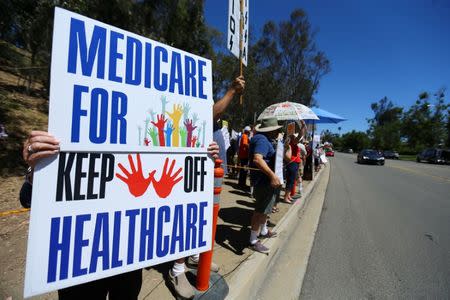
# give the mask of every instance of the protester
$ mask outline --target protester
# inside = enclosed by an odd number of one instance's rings
[[[107,295],[109,299],[137,299],[141,288],[142,280],[142,272],[140,269],[135,271],[130,272],[70,287],[59,290],[58,295],[59,299],[68,300],[85,298],[94,299],[106,299]],[[49,133],[44,131],[32,131],[24,144],[22,154],[23,158],[28,165],[29,169],[27,176],[26,184],[32,186],[33,178],[33,171],[36,164],[39,160],[56,155],[59,151],[59,141]],[[210,157],[214,159],[218,158],[219,148],[216,142],[212,142],[208,148],[208,153]],[[31,203],[31,188],[28,193],[21,193],[21,203]],[[176,281],[178,282],[184,279],[190,285],[185,276],[180,276]]]
[[[95,299],[105,299],[107,294],[110,299],[137,299],[141,287],[142,277],[141,269],[131,272],[64,289],[58,292],[60,299],[78,299],[82,297],[87,297]],[[26,141],[25,141],[22,154],[25,161],[30,167],[30,173],[27,177],[30,184],[32,184],[32,172],[35,165],[40,159],[54,155],[59,152],[59,141],[54,137],[48,133],[43,131],[32,131]],[[175,262],[167,277],[169,283],[173,288],[177,295],[184,298],[192,298],[194,295],[194,290],[188,281],[185,275],[185,257]],[[234,80],[224,97],[216,102],[213,107],[213,113],[214,121],[216,121],[229,105],[236,94],[241,94],[245,86],[245,82],[242,75]],[[215,159],[220,157],[226,165],[226,154],[225,143],[220,128],[216,128],[214,132],[215,142],[211,143],[208,149],[208,153]],[[191,268],[196,268],[198,265],[199,255],[195,255],[188,258],[188,263]],[[216,264],[212,263],[211,268],[212,271],[218,272],[219,268]]]
[[[285,161],[287,162],[285,166],[286,170],[286,182],[284,198],[283,202],[290,204],[292,203],[291,191],[295,184],[296,179],[298,172],[299,165],[301,161],[300,152],[298,145],[301,137],[299,133],[297,136],[293,135],[289,136],[287,140],[286,146],[288,149],[285,156]]]
[[[249,155],[249,149],[250,133],[251,129],[250,126],[246,126],[243,131],[242,137],[241,137],[239,146],[239,150],[238,154],[239,162],[240,167],[238,184],[240,188],[245,189],[247,188],[246,182],[247,176],[248,159]]]
[[[218,156],[223,162],[223,168],[226,175],[227,171],[227,164],[226,145],[222,131],[217,121],[227,108],[229,106],[235,95],[241,95],[245,87],[245,81],[243,76],[236,77],[223,97],[214,104],[213,109],[213,120],[214,126],[213,139],[217,144],[219,148]],[[175,261],[174,264],[167,277],[169,285],[171,286],[177,295],[183,298],[189,299],[194,297],[195,293],[194,289],[185,276],[186,267],[185,262],[185,258],[182,258]],[[191,268],[197,268],[199,260],[199,253],[188,258],[187,264]],[[213,262],[211,264],[211,271],[215,272],[219,272],[219,266]]]
[[[254,196],[256,201],[255,208],[251,221],[250,246],[255,252],[268,253],[269,249],[261,243],[258,237],[263,238],[271,238],[277,236],[276,232],[271,232],[267,227],[267,219],[279,194],[281,184],[280,180],[274,172],[276,152],[270,140],[277,138],[281,126],[279,126],[276,118],[268,118],[262,120],[261,124],[255,127],[257,134],[252,138],[249,149],[250,167],[260,169],[251,171],[252,182],[254,185]]]

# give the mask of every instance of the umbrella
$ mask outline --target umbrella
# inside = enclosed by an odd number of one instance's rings
[[[299,103],[291,102],[286,101],[286,102],[277,103],[269,106],[259,115],[258,120],[261,120],[265,118],[272,117],[276,117],[279,121],[292,120],[299,120],[308,119],[319,120],[318,116],[308,107]]]
[[[318,124],[323,123],[321,124],[328,123],[338,123],[342,121],[346,121],[347,119],[340,116],[327,111],[313,106],[312,110],[319,118],[319,120],[314,120],[306,121],[306,123],[310,123]]]

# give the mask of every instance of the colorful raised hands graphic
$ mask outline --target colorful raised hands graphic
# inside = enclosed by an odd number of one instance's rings
[[[192,138],[192,134],[193,132],[197,127],[198,126],[194,126],[192,120],[186,119],[188,120],[185,120],[184,124],[186,128],[187,132],[187,142],[186,146],[189,147],[191,147]]]
[[[173,188],[177,183],[183,179],[183,176],[177,177],[181,172],[183,168],[180,168],[172,175],[176,160],[173,160],[170,166],[169,170],[167,170],[168,165],[169,161],[169,158],[166,158],[163,169],[163,172],[159,180],[154,179],[154,171],[150,174],[153,184],[155,191],[160,198],[166,198],[171,192]]]
[[[185,102],[183,105],[183,121],[184,121],[188,118],[189,112],[191,108],[189,104],[190,103]]]
[[[198,115],[199,114],[195,113],[193,115],[192,121],[193,125],[196,125],[197,121],[199,120]]]
[[[150,115],[151,119],[152,122],[153,120],[154,122],[155,118],[156,113],[151,109],[148,110],[148,111]]]
[[[152,140],[152,145],[155,146],[159,146],[158,139],[158,134],[157,130],[153,127],[152,128],[148,130],[148,132]]]
[[[205,145],[205,130],[206,122],[205,119],[202,123],[202,147],[206,146]]]
[[[144,194],[148,188],[153,179],[153,176],[156,171],[151,172],[148,178],[145,178],[142,171],[142,166],[139,153],[137,156],[137,170],[134,164],[131,154],[128,155],[131,172],[130,172],[119,162],[118,167],[122,170],[123,174],[116,173],[116,177],[123,181],[128,187],[129,191],[133,196],[138,197]]]
[[[152,120],[152,124],[158,129],[159,143],[160,146],[165,146],[164,128],[167,121],[167,120],[163,114],[159,115],[157,115],[157,122],[153,122]]]
[[[183,113],[183,109],[181,105],[175,105],[174,103],[173,107],[173,111],[172,113],[168,112],[167,113],[172,120],[172,121],[174,128],[172,136],[172,146],[177,147],[179,146],[179,135],[180,131],[179,124],[180,120]]]
[[[186,147],[187,135],[187,130],[184,128],[180,128],[180,132],[179,132],[181,139],[181,147]]]
[[[172,133],[174,129],[173,124],[169,121],[167,124],[165,132],[166,136],[166,146],[170,147],[171,145],[171,141]]]
[[[198,138],[196,137],[198,136],[193,136],[191,142],[191,147],[196,147],[196,143]]]
[[[160,101],[161,99],[162,109],[162,114],[165,115],[166,111],[166,106],[169,101],[167,100],[165,96],[161,96]]]

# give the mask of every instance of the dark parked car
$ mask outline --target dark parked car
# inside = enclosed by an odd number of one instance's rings
[[[389,150],[385,150],[383,153],[384,158],[389,159],[399,159],[399,153],[395,151]]]
[[[367,163],[374,164],[383,165],[385,164],[385,160],[381,153],[375,150],[367,149],[365,149],[360,152],[359,153],[357,157],[357,162],[361,164],[362,163]]]
[[[435,148],[429,148],[431,149],[426,149],[419,154],[418,153],[417,158],[416,157],[417,162],[425,161],[431,163],[437,163],[446,164],[450,163],[450,150],[439,149]]]

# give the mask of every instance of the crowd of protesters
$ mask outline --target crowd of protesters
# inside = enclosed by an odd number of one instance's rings
[[[251,227],[249,241],[249,247],[256,252],[268,253],[269,249],[262,243],[260,239],[277,237],[277,233],[268,229],[267,224],[269,215],[278,211],[277,202],[292,203],[301,196],[303,171],[307,157],[313,154],[315,163],[317,158],[316,171],[320,163],[320,146],[313,151],[309,145],[309,140],[306,135],[306,124],[300,120],[295,121],[295,130],[288,132],[286,128],[287,122],[280,124],[276,118],[266,118],[254,126],[246,126],[240,131],[229,130],[227,122],[220,122],[220,118],[235,97],[243,92],[245,85],[244,77],[240,76],[233,81],[225,95],[214,104],[213,111],[214,125],[213,140],[208,149],[211,158],[215,159],[220,157],[226,174],[231,178],[237,178],[239,188],[249,192],[255,200],[255,209],[251,218]],[[137,299],[141,287],[142,277],[141,270],[131,272],[59,290],[59,299],[78,299],[86,296],[95,299],[105,299],[107,294],[110,299]],[[23,148],[23,158],[30,167],[28,176],[20,194],[21,202],[24,206],[31,206],[31,194],[33,169],[37,161],[43,158],[55,155],[59,152],[59,141],[47,132],[41,131],[32,131],[25,142]],[[166,277],[168,284],[179,297],[186,299],[194,298],[195,292],[185,276],[186,269],[185,262],[191,268],[197,268],[199,255],[175,260]],[[212,262],[210,271],[219,272],[219,267]],[[275,160],[281,155],[283,163],[276,165]],[[285,183],[279,178],[280,169],[286,179]],[[279,198],[284,184],[284,197]]]

